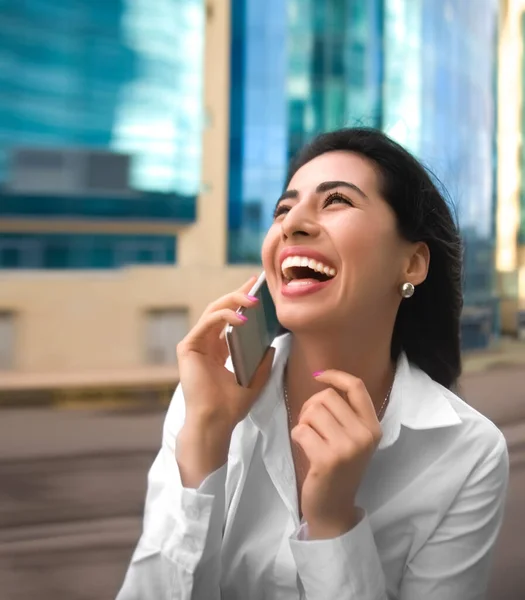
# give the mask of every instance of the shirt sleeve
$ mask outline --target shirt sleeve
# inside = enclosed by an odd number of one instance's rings
[[[179,385],[169,407],[164,426],[162,446],[149,472],[142,533],[132,558],[117,600],[171,600],[175,598],[182,600],[220,600],[220,556],[225,508],[225,497],[226,465],[211,474],[197,490],[183,488],[175,455],[175,441],[184,421],[185,415],[183,394]]]
[[[430,600],[481,600],[485,598],[489,580],[492,554],[502,524],[509,474],[509,458],[505,439],[501,433],[496,447],[479,467],[473,471],[452,506],[427,542],[408,564],[401,586],[400,596],[402,600],[418,600],[422,598]]]
[[[291,548],[296,564],[304,598],[308,600],[382,600],[386,598],[384,575],[368,517],[365,513],[361,512],[361,519],[355,527],[344,535],[334,539],[309,541],[307,524],[303,525],[290,540]]]
[[[394,596],[387,594],[382,566],[368,517],[365,513],[356,527],[337,539],[308,541],[307,525],[303,525],[290,541],[302,588],[303,597],[307,600],[387,600],[483,600],[487,589],[492,552],[501,526],[508,482],[509,462],[505,439],[501,436],[496,447],[465,483],[452,506],[425,544],[406,566],[398,595]]]

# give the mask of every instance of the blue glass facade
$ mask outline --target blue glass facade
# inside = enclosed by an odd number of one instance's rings
[[[286,4],[280,0],[269,0],[262,2],[255,0],[232,0],[231,7],[232,23],[230,129],[229,226],[229,259],[233,262],[257,261],[260,253],[261,234],[269,223],[271,208],[268,198],[274,198],[279,194],[285,174],[287,159],[287,110],[286,99],[287,71],[286,67],[287,27]]]
[[[204,41],[204,0],[167,0],[149,3],[139,0],[23,0],[3,0],[0,5],[0,180],[6,180],[10,148],[15,146],[77,147],[82,146],[100,147],[133,155],[130,186],[138,190],[196,194],[199,186],[201,157],[203,45]]]
[[[173,264],[176,259],[176,238],[172,236],[91,234],[41,234],[19,233],[19,234],[0,234],[0,269],[52,269],[56,270],[79,269],[109,269],[123,267],[133,264]]]
[[[465,300],[468,305],[488,306],[494,302],[495,158],[495,87],[498,4],[495,0],[481,0],[475,3],[465,0],[457,2],[438,0],[386,1],[388,9],[385,24],[385,88],[383,108],[383,128],[415,153],[441,180],[448,191],[461,228],[465,245]]]
[[[258,262],[262,238],[270,224],[275,201],[281,191],[289,159],[308,138],[323,130],[339,127],[358,120],[369,125],[380,125],[382,54],[381,52],[382,0],[266,0],[232,0],[229,216],[229,262]]]
[[[131,220],[171,219],[188,221],[195,219],[195,199],[200,188],[204,30],[204,0],[164,0],[158,3],[139,0],[0,0],[0,189],[0,216],[60,218],[65,217]],[[36,149],[60,150],[66,156],[78,150],[104,151],[130,157],[125,189],[115,194],[91,194],[89,189],[79,189],[73,194],[36,193],[12,193],[13,157],[18,149]],[[119,255],[118,241],[115,237],[114,255]]]
[[[465,297],[467,305],[494,312],[495,149],[495,88],[498,0],[334,0],[268,0],[232,0],[232,84],[229,218],[230,262],[258,262],[261,241],[270,222],[270,213],[281,190],[289,158],[314,134],[346,125],[361,124],[381,127],[417,155],[434,172],[447,188],[465,240]]]

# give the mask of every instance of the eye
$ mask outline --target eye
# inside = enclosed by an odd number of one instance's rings
[[[274,212],[273,218],[275,219],[279,217],[279,216],[287,213],[290,209],[291,208],[283,203],[280,203],[276,208]]]
[[[323,208],[328,206],[332,204],[346,204],[353,207],[353,203],[345,196],[338,192],[333,192],[327,196],[323,204]]]

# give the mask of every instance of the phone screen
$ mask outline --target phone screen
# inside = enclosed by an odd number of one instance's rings
[[[280,324],[277,318],[275,307],[263,273],[250,293],[258,298],[259,302],[254,306],[240,311],[248,318],[247,322],[238,327],[228,327],[226,331],[226,337],[237,381],[245,387],[249,385],[257,369],[265,354],[280,330]]]

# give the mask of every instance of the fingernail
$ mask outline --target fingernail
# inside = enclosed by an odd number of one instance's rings
[[[321,371],[317,371],[313,373],[313,376],[314,378],[319,376],[325,372],[322,369]]]
[[[240,320],[246,322],[248,319],[245,315],[239,314],[237,315]]]
[[[246,294],[246,296],[249,300],[254,302],[258,302],[259,300],[258,298],[252,295]]]

